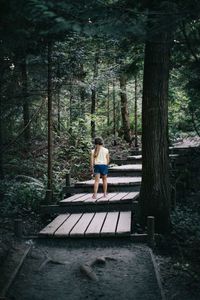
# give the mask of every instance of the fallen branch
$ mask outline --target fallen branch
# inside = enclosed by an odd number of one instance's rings
[[[96,275],[93,271],[91,267],[90,266],[85,264],[86,265],[81,265],[80,267],[80,271],[90,279],[96,281],[98,281],[98,279]]]
[[[94,271],[92,269],[93,266],[98,265],[104,265],[106,264],[106,260],[115,261],[117,261],[117,259],[111,257],[105,256],[101,256],[96,258],[89,263],[84,264],[80,266],[80,271],[90,279],[96,281],[98,281],[98,278]]]
[[[65,265],[69,263],[68,261],[61,261],[55,260],[51,258],[47,255],[46,256],[46,257],[44,261],[42,263],[38,269],[38,271],[41,271],[48,263],[60,265]]]

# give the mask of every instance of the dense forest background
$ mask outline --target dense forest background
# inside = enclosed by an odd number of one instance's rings
[[[0,21],[0,195],[1,233],[12,227],[9,220],[21,216],[27,221],[26,234],[37,232],[41,221],[38,215],[40,205],[45,202],[54,203],[63,197],[62,191],[66,174],[71,173],[72,181],[90,179],[89,154],[95,136],[102,136],[111,154],[111,159],[126,157],[130,150],[143,146],[143,181],[141,191],[141,210],[144,217],[151,213],[156,215],[160,223],[164,223],[162,230],[172,229],[170,239],[160,241],[160,248],[165,252],[176,253],[175,267],[183,272],[187,271],[196,283],[199,277],[199,217],[200,213],[199,198],[199,175],[198,171],[199,155],[198,147],[178,174],[179,190],[176,190],[176,180],[167,159],[168,147],[179,141],[189,145],[200,146],[200,91],[199,87],[200,73],[200,1],[124,1],[108,0],[89,1],[1,0]],[[157,192],[152,188],[155,178],[159,179]],[[192,164],[197,167],[193,173]]]
[[[199,54],[200,42],[199,2],[179,1],[175,3],[168,1],[107,1],[42,1],[36,0],[22,1],[2,1],[0,17],[0,69],[0,175],[1,211],[3,215],[18,215],[22,210],[38,209],[45,197],[47,190],[53,191],[49,201],[57,201],[60,197],[66,173],[70,172],[73,180],[89,178],[89,154],[93,139],[97,134],[103,137],[107,146],[111,149],[112,158],[125,156],[130,148],[141,146],[141,137],[142,131],[146,152],[142,153],[146,162],[150,151],[152,157],[154,152],[161,156],[166,154],[165,148],[177,141],[187,137],[193,138],[193,142],[198,141],[200,134],[199,76],[200,60]],[[163,194],[162,186],[168,196],[160,200],[163,204],[169,200],[169,186],[167,162],[159,160],[165,175],[159,193]],[[166,137],[158,147],[150,150],[146,142],[148,135],[150,144],[156,145],[154,138],[158,133]],[[148,99],[160,98],[165,101],[152,103],[152,110],[147,109]],[[141,196],[145,204],[146,184],[148,178],[144,177]],[[160,64],[164,66],[162,70],[153,67]],[[160,105],[162,109],[155,113],[155,109]],[[156,125],[165,124],[156,131]],[[154,164],[154,170],[159,174],[161,168],[156,169]]]

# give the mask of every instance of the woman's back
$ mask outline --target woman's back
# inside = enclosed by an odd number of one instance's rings
[[[94,163],[97,164],[103,164],[107,165],[108,163],[108,151],[109,153],[108,149],[102,146],[100,146],[98,150],[99,150],[97,154],[96,152],[97,155],[95,155],[95,149],[92,150],[92,154],[94,155]]]

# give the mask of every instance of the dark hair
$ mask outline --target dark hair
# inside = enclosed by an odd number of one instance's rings
[[[100,137],[98,137],[94,139],[94,144],[97,145],[103,145],[103,139]]]
[[[94,157],[95,159],[98,155],[100,150],[100,148],[99,146],[103,145],[103,139],[99,137],[98,137],[94,139],[95,149],[94,153]]]

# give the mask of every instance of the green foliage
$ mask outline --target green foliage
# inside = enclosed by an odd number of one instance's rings
[[[185,206],[181,205],[177,206],[175,211],[173,211],[172,216],[172,224],[176,231],[176,233],[184,239],[192,238],[193,239],[198,239],[200,242],[200,230],[199,232],[200,224],[200,211],[195,211],[191,208],[187,206]]]
[[[10,179],[8,178],[4,180],[0,181],[0,193],[2,197],[1,204],[0,212],[2,216],[11,216],[16,215],[33,210],[38,210],[40,203],[44,198],[45,194],[45,188],[42,182],[34,178],[26,176],[19,175],[14,179]]]

